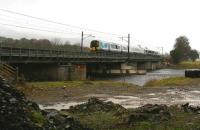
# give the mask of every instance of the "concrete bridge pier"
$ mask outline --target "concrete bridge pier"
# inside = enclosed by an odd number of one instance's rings
[[[149,70],[155,70],[161,68],[161,62],[147,62],[146,65],[146,69]]]
[[[121,66],[121,70],[126,72],[124,73],[126,74],[137,74],[137,63],[136,62],[133,62],[129,63],[122,63]]]
[[[147,71],[146,66],[146,62],[137,62],[137,74],[146,74]]]
[[[107,75],[115,76],[119,76],[123,74],[127,75],[136,74],[145,74],[147,70],[143,69],[138,70],[138,63],[136,62],[127,62],[125,63],[121,63],[115,64],[117,63],[103,64],[90,64],[86,67],[88,68],[87,70],[88,72],[87,73],[92,75],[109,76]]]
[[[152,62],[145,62],[146,70],[149,71],[157,69],[156,68],[155,64]]]
[[[61,81],[69,80],[67,81],[74,80],[86,80],[86,64],[73,64],[69,63],[64,65],[59,65],[58,68],[58,75],[57,79]]]

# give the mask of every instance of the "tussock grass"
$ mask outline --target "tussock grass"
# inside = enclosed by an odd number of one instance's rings
[[[147,87],[164,86],[184,86],[199,85],[200,83],[200,78],[194,78],[178,77],[172,77],[168,78],[159,80],[152,80],[146,83],[144,86]]]
[[[38,125],[42,127],[46,122],[47,124],[47,120],[45,118],[42,114],[43,113],[37,112],[33,112],[31,116],[31,118],[33,121],[34,122],[38,124]]]
[[[108,81],[55,81],[53,82],[30,82],[26,84],[27,86],[38,87],[42,88],[47,87],[74,87],[89,86],[93,87],[98,86],[109,86],[113,87],[124,86],[129,86],[133,84],[131,84],[122,82]]]
[[[200,61],[194,61],[196,62],[188,61],[184,61],[186,62],[182,62],[176,66],[179,68],[188,69],[200,69]]]
[[[168,108],[171,115],[172,115],[170,119],[163,121],[157,122],[150,120],[146,119],[143,121],[139,121],[137,122],[133,125],[129,125],[127,124],[127,120],[130,114],[133,114],[135,110],[128,109],[127,112],[121,114],[119,115],[115,113],[117,112],[112,111],[104,112],[100,111],[96,112],[91,112],[90,114],[86,113],[71,113],[71,116],[80,121],[83,125],[95,130],[196,130],[200,128],[200,115],[195,113],[189,112],[185,112],[177,106],[171,106]]]

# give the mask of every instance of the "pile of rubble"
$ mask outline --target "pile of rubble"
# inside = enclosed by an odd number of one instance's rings
[[[27,100],[26,99],[23,93],[21,93],[15,89],[15,88],[8,84],[6,82],[1,76],[0,79],[0,129],[3,130],[49,130],[53,129],[66,130],[90,130],[86,128],[85,128],[77,121],[76,121],[71,117],[67,115],[63,115],[57,112],[51,112],[47,110],[40,110],[37,104],[34,103]]]
[[[185,103],[187,104],[184,104],[181,106],[185,113],[186,112],[190,112],[200,114],[200,107],[198,106],[192,106],[188,104],[190,103]]]
[[[123,112],[127,111],[125,108],[118,104],[114,104],[113,102],[105,102],[96,98],[90,98],[88,101],[88,102],[78,105],[70,107],[70,109],[68,111],[72,113],[89,113],[93,112],[100,111],[106,112],[115,111],[119,113],[123,113]]]
[[[145,105],[137,109],[129,115],[127,122],[130,125],[132,125],[138,122],[146,121],[155,122],[160,122],[169,120],[171,117],[170,111],[166,105],[160,105],[154,104],[156,105],[148,104],[146,105]]]
[[[31,120],[31,114],[29,114],[33,111],[37,111],[39,110],[38,106],[34,103],[30,102],[25,99],[23,94],[16,91],[14,88],[7,84],[5,80],[1,77],[0,78],[0,119],[0,123],[1,129],[5,129],[3,130],[10,129],[27,129],[31,130],[38,129],[37,125],[34,124]]]

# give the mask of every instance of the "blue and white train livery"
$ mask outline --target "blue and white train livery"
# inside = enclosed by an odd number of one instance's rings
[[[91,51],[100,52],[98,51],[103,51],[118,52],[128,52],[128,47],[126,46],[121,45],[116,43],[103,41],[99,40],[93,40],[92,42],[91,40],[90,47]],[[141,48],[143,47],[137,46],[133,46],[135,47],[130,47],[130,52],[136,53],[149,54],[158,55],[158,52],[152,50]]]

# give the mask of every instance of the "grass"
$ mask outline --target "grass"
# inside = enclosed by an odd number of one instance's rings
[[[186,86],[190,85],[188,86],[195,85],[199,85],[200,83],[200,79],[198,78],[194,78],[178,77],[172,77],[168,78],[159,80],[152,80],[146,83],[144,86],[147,87],[163,86]]]
[[[37,125],[42,127],[43,125],[44,127],[45,123],[47,123],[47,122],[44,116],[39,112],[32,112],[31,118],[33,122],[37,124]]]
[[[115,112],[103,112],[99,111],[99,112],[86,113],[72,114],[72,116],[79,120],[81,124],[95,130],[197,130],[200,126],[200,115],[195,113],[189,112],[184,112],[180,107],[174,106],[172,106],[168,108],[172,116],[169,120],[163,121],[160,122],[159,120],[155,121],[148,120],[140,121],[133,125],[128,125],[126,122],[127,118],[128,120],[128,115],[134,112],[135,111],[130,110],[129,109],[127,113],[123,113],[122,115],[116,115]]]
[[[182,62],[174,66],[174,68],[187,69],[200,69],[200,61],[194,61],[196,62],[188,61],[184,61],[186,62]]]
[[[95,112],[91,114],[82,114],[76,115],[76,117],[81,123],[90,128],[98,130],[108,129],[108,128],[113,126],[117,124],[122,121],[119,117],[114,115],[114,113],[110,112]]]
[[[89,86],[109,86],[113,87],[122,86],[127,85],[125,86],[129,86],[132,84],[120,82],[108,81],[64,81],[66,82],[60,81],[55,81],[53,82],[30,82],[26,83],[27,86],[38,87],[42,88],[45,87],[74,87]]]

